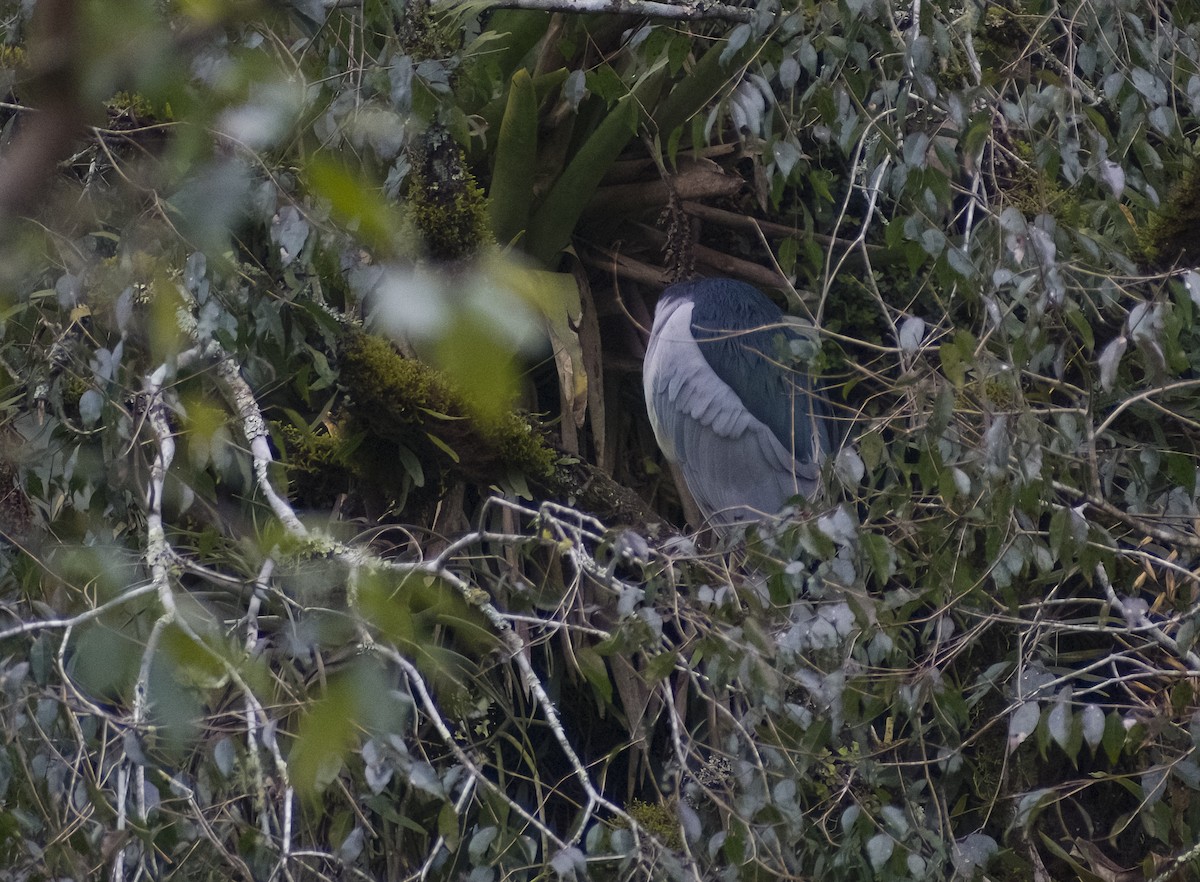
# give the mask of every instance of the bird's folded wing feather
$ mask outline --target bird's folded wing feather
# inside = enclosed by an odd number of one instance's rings
[[[657,436],[669,457],[679,462],[697,503],[719,523],[730,523],[754,514],[774,513],[795,493],[811,494],[819,470],[798,464],[769,427],[750,412],[734,390],[713,371],[691,334],[691,305],[679,307],[662,325],[646,361],[646,391]]]
[[[816,465],[795,463],[765,426],[751,424],[740,438],[716,434],[697,420],[684,418],[679,426],[682,446],[693,452],[680,465],[688,485],[702,510],[706,512],[713,523],[719,526],[777,513],[789,499],[798,494],[811,497],[817,485],[819,470]]]
[[[802,336],[793,324],[764,302],[761,306],[754,299],[744,298],[736,302],[737,310],[734,315],[723,315],[711,308],[692,315],[692,337],[698,341],[699,352],[713,371],[756,418],[770,429],[786,449],[793,452],[798,461],[804,463],[818,461],[831,449],[825,404],[811,392],[809,379],[803,371],[791,369],[781,361],[790,355],[790,347]]]

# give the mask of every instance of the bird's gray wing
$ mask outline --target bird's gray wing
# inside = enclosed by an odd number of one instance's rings
[[[750,413],[770,428],[786,449],[791,450],[800,463],[819,463],[831,450],[830,424],[824,401],[813,392],[807,371],[790,366],[794,350],[805,345],[805,335],[791,317],[787,317],[755,287],[732,280],[704,280],[707,295],[699,299],[692,315],[692,335],[715,374],[732,389]]]
[[[647,402],[658,441],[668,457],[679,463],[690,490],[704,513],[718,526],[777,512],[790,497],[799,493],[809,496],[815,488],[819,472],[816,466],[799,466],[771,430],[749,411],[731,387],[717,376],[691,335],[691,303],[683,303],[656,322],[654,339],[646,355],[644,378]]]
[[[682,442],[691,453],[679,465],[700,507],[715,525],[724,526],[777,513],[790,498],[798,494],[811,498],[817,486],[820,470],[815,464],[798,463],[791,458],[768,428],[754,420],[740,437],[722,436],[699,420],[683,419],[680,426]]]

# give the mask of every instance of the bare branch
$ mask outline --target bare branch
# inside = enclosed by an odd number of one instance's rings
[[[692,0],[682,3],[655,2],[655,0],[494,0],[489,7],[580,14],[636,15],[678,21],[721,20],[735,22],[750,22],[753,17],[753,10],[705,0]],[[362,5],[362,0],[323,0],[327,9],[356,7]]]

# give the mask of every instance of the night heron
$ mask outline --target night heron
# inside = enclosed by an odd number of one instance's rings
[[[708,279],[674,284],[659,299],[644,365],[644,390],[653,430],[666,457],[677,464],[702,514],[718,532],[727,533],[734,525],[776,514],[796,495],[811,499],[818,489],[821,464],[832,448],[832,432],[826,405],[813,391],[808,372],[794,363],[810,339],[795,319],[787,318],[763,293],[746,283],[724,279]]]

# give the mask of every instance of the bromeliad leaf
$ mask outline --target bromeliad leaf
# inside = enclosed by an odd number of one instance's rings
[[[505,245],[516,239],[527,226],[534,189],[534,177],[537,166],[537,100],[533,82],[528,72],[522,68],[512,76],[507,106],[501,123],[488,201],[493,233],[500,244]]]

